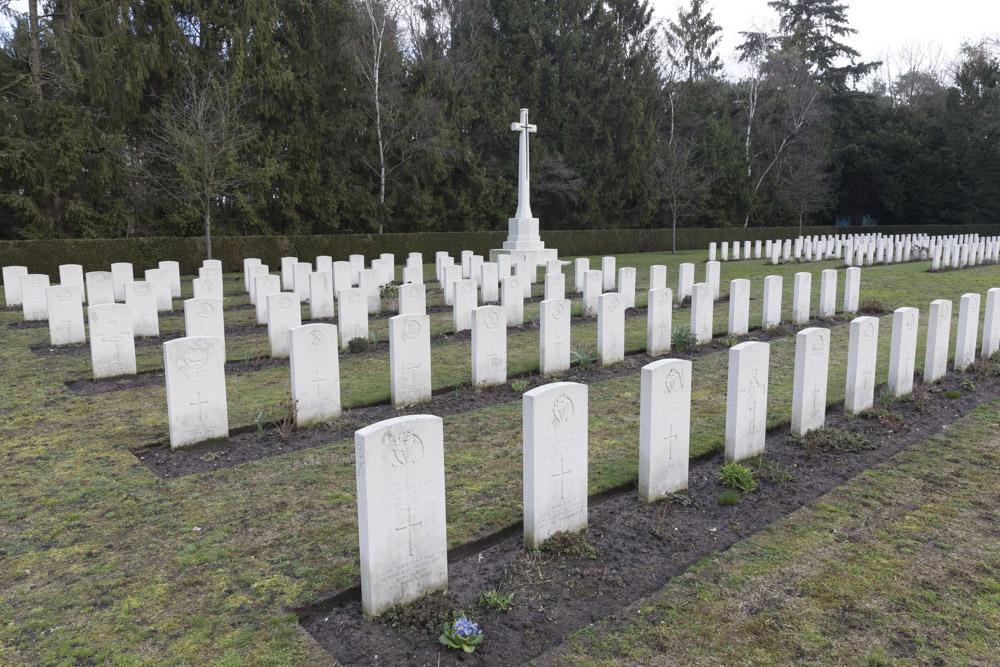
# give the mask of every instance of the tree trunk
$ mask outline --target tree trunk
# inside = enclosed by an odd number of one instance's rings
[[[672,212],[672,254],[676,254],[676,228],[677,220],[676,207],[676,203]]]
[[[207,259],[212,259],[211,231],[210,222],[210,202],[205,204],[204,213],[205,236],[206,240],[206,249]]]
[[[29,12],[30,48],[30,64],[32,79],[39,100],[43,100],[41,60],[38,9],[38,4],[37,0],[28,0]]]

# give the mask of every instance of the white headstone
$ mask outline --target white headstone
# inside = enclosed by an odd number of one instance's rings
[[[84,274],[82,265],[76,264],[65,264],[59,266],[59,284],[63,286],[76,286],[80,287],[80,291],[81,303],[83,303],[85,298],[85,285]]]
[[[461,279],[470,279],[472,267],[472,259],[474,252],[470,250],[462,250],[460,254]]]
[[[168,277],[171,293],[171,298],[180,298],[182,294],[180,276],[179,263],[171,260],[166,260],[158,262],[158,268],[165,271]]]
[[[523,291],[523,296],[527,299],[531,297],[531,286],[537,281],[537,268],[532,262],[526,261],[519,261],[515,263],[515,275],[519,277],[519,282]]]
[[[359,275],[359,287],[366,296],[367,315],[377,315],[381,313],[380,271],[373,269],[363,269]]]
[[[575,293],[582,294],[584,290],[585,275],[590,269],[590,262],[589,258],[578,258],[574,260],[574,279]]]
[[[46,295],[46,290],[49,286],[49,277],[44,274],[26,274],[19,277],[22,302],[23,317],[24,321],[45,321],[48,317],[48,309]]]
[[[351,340],[358,338],[368,340],[368,321],[367,298],[360,287],[342,289],[337,293],[338,305],[338,324],[340,335],[340,344],[342,349],[347,349]]]
[[[132,263],[121,262],[111,264],[111,271],[115,302],[124,302],[124,284],[134,280]]]
[[[803,324],[808,322],[810,318],[811,278],[811,274],[807,272],[799,272],[795,274],[794,282],[793,297],[792,322],[795,324]]]
[[[691,362],[687,360],[669,359],[653,362],[643,367],[641,373],[639,468],[639,497],[642,502],[650,503],[688,488],[688,480],[691,392]]]
[[[400,286],[399,291],[399,314],[426,314],[426,289],[424,284],[420,283],[410,283]]]
[[[796,341],[791,428],[792,435],[802,436],[810,431],[821,428],[825,423],[826,402],[829,355],[830,329],[821,327],[808,327],[796,333]]]
[[[171,449],[202,445],[225,444],[228,440],[228,411],[225,380],[225,348],[222,340],[214,337],[201,336],[176,339],[163,343],[164,365]]]
[[[398,409],[431,401],[432,387],[430,344],[430,321],[428,315],[414,315],[406,314],[389,318],[390,329],[391,399],[393,407]]]
[[[299,299],[300,303],[304,303],[309,299],[310,281],[309,277],[312,272],[312,264],[308,262],[297,262],[293,267],[293,291]]]
[[[736,261],[740,259],[740,246],[739,242],[734,241],[732,245],[732,261]]]
[[[197,278],[192,281],[193,293],[193,298],[212,298],[223,299],[223,293],[222,280],[214,278]]]
[[[290,328],[301,326],[301,307],[297,297],[293,293],[287,292],[271,293],[267,296],[268,308],[268,337],[270,348],[270,355],[271,359],[288,358],[289,350],[288,332]]]
[[[766,330],[779,326],[781,322],[781,312],[782,288],[783,278],[779,275],[771,275],[765,277],[764,286],[762,328]]]
[[[981,356],[984,360],[988,359],[1000,349],[1000,288],[990,288],[987,293],[984,321],[983,337],[981,349]]]
[[[598,359],[602,366],[610,365],[624,360],[625,337],[624,322],[625,305],[623,297],[619,293],[611,292],[603,294],[598,297]]]
[[[545,265],[546,267],[545,274],[562,274],[562,266],[563,262],[557,259],[552,259],[547,261]]]
[[[667,353],[671,350],[672,324],[672,312],[673,306],[672,293],[669,288],[662,287],[649,290],[648,297],[647,320],[647,354],[655,356]]]
[[[254,282],[255,283],[254,290],[256,297],[256,324],[261,325],[267,324],[268,319],[268,302],[267,298],[270,294],[274,294],[280,292],[280,277],[276,274],[266,274],[264,275],[255,277]]]
[[[861,269],[857,267],[850,267],[846,269],[844,300],[843,305],[844,313],[857,313],[859,302],[861,273]]]
[[[729,261],[729,243],[726,241],[721,242],[720,255],[722,261]]]
[[[282,257],[280,260],[281,286],[283,291],[290,292],[294,290],[294,268],[298,261],[298,257]]]
[[[2,267],[2,272],[5,296],[5,303],[6,307],[21,306],[22,302],[20,288],[20,277],[28,274],[27,267],[16,265]]]
[[[457,281],[461,279],[461,267],[454,265],[444,265],[442,268],[442,287],[444,303],[450,306],[454,305],[454,286]]]
[[[347,289],[352,287],[351,272],[351,266],[349,262],[345,261],[334,261],[332,267],[334,292],[335,296],[340,289]]]
[[[183,304],[186,337],[208,336],[218,338],[224,342],[225,336],[225,329],[223,307],[223,303],[220,299],[203,298],[185,300]]]
[[[520,326],[523,324],[524,302],[523,291],[520,284],[521,279],[515,276],[509,276],[501,278],[501,305],[504,310],[506,317],[506,327]]]
[[[653,265],[650,268],[649,289],[667,288],[667,267],[664,265]]]
[[[329,319],[335,317],[335,310],[332,272],[324,272],[309,273],[309,305],[310,319]]]
[[[362,604],[363,615],[370,620],[395,606],[414,601],[427,594],[447,589],[447,541],[442,418],[430,415],[414,415],[385,420],[356,431],[355,441]]]
[[[845,413],[853,416],[874,406],[874,392],[878,344],[878,332],[880,320],[876,317],[859,317],[851,321],[848,354],[848,367],[845,397]]]
[[[706,283],[697,283],[693,287],[690,316],[691,316],[690,329],[695,345],[711,343],[713,330],[713,303],[711,297],[711,287]]]
[[[472,280],[478,290],[480,286],[482,273],[482,267],[485,262],[483,257],[475,254],[472,258],[470,266],[471,272],[469,279]]]
[[[567,371],[570,366],[571,320],[571,303],[569,299],[555,299],[553,300],[543,300],[540,305],[540,375],[545,376],[555,375]]]
[[[124,375],[134,375],[136,371],[135,349],[132,331],[132,318],[131,309],[128,305],[109,303],[89,307],[87,317],[89,323],[92,366],[94,379],[108,378]]]
[[[618,292],[623,296],[625,308],[635,308],[636,274],[636,269],[633,267],[623,267],[618,270]]]
[[[498,274],[500,281],[504,278],[512,275],[512,260],[510,254],[501,254],[496,256],[496,261],[498,268]]]
[[[262,263],[259,258],[243,258],[243,290],[249,294],[251,286],[251,267],[256,266],[260,266]],[[317,262],[319,262],[319,258],[317,258]]]
[[[912,392],[916,351],[919,311],[915,308],[905,307],[896,309],[893,314],[890,353],[888,384],[889,389],[896,398]]]
[[[708,261],[716,261],[717,257],[717,246],[716,242],[710,242],[708,252]]]
[[[202,263],[202,267],[208,268],[212,270],[216,276],[221,278],[223,273],[223,265],[221,260],[215,259],[205,259]]]
[[[692,295],[692,289],[694,282],[694,273],[695,267],[693,263],[683,263],[679,265],[678,276],[678,282],[677,303],[683,303],[685,299],[689,299]]]
[[[348,259],[350,267],[350,278],[352,286],[359,286],[360,278],[360,272],[365,269],[365,256],[362,254],[351,254]]]
[[[705,272],[706,278],[705,283],[709,285],[711,292],[711,298],[713,301],[718,300],[720,293],[720,270],[721,264],[718,262],[706,262]]]
[[[131,309],[132,313],[133,333],[134,337],[159,337],[159,326],[157,310],[157,296],[152,286],[144,281],[126,283],[124,287],[125,297],[125,302]]]
[[[824,318],[831,318],[835,316],[835,309],[837,285],[837,271],[833,269],[827,269],[822,271],[821,276],[821,286],[819,310],[819,317]]]
[[[501,306],[483,306],[475,308],[471,311],[472,345],[471,351],[472,384],[474,388],[505,384],[507,377],[507,346],[505,314]]]
[[[223,277],[221,269],[214,266],[204,266],[198,268],[198,274],[199,278],[208,278],[220,281],[222,281]]]
[[[597,315],[598,303],[598,298],[602,292],[603,287],[602,278],[602,272],[595,270],[591,270],[586,273],[584,281],[584,287],[582,303],[582,317],[594,317]]]
[[[149,283],[155,295],[157,312],[172,312],[172,300],[170,282],[169,276],[165,270],[161,269],[149,269],[144,272],[145,282]]]
[[[472,323],[472,310],[477,306],[477,292],[475,284],[471,279],[463,279],[456,282],[454,287],[455,295],[453,309],[453,325],[455,333],[471,329]]]
[[[559,299],[565,299],[565,276],[560,273],[549,273],[545,275],[544,284],[544,300]]]
[[[728,335],[733,336],[739,336],[746,335],[749,330],[750,284],[749,279],[736,279],[731,281],[730,286],[729,320],[728,325]]]
[[[602,292],[609,292],[616,290],[616,258],[612,256],[604,256],[601,261],[602,283]]]
[[[304,427],[325,423],[340,416],[341,410],[337,327],[327,323],[314,323],[289,329],[291,385],[296,427]]]
[[[974,363],[978,339],[978,330],[981,295],[977,293],[966,293],[961,296],[958,327],[955,353],[954,368],[957,372],[964,370]]]
[[[481,299],[484,304],[492,304],[499,303],[499,268],[497,263],[493,262],[486,262],[481,265],[479,280],[481,295]]]
[[[744,342],[729,348],[729,359],[725,445],[725,462],[738,461],[764,453],[768,384],[769,344],[761,342]]]
[[[264,276],[268,274],[269,269],[268,265],[259,264],[261,265],[253,265],[248,268],[249,289],[248,294],[249,304],[256,306],[257,304],[256,289],[256,278],[260,276]]]
[[[949,300],[939,299],[931,302],[928,319],[927,337],[924,370],[924,383],[929,384],[935,382],[946,374],[948,357],[951,322],[952,302]]]
[[[381,253],[380,258],[382,261],[382,280],[383,284],[388,284],[395,281],[395,258],[393,253]]]
[[[558,532],[579,532],[587,529],[588,451],[588,386],[579,383],[555,382],[526,392],[523,396],[523,496],[525,545],[530,549],[538,548],[545,540]]]
[[[79,299],[83,289],[77,285],[58,285],[46,288],[45,292],[46,296],[50,337],[50,344],[54,346],[86,342],[86,335],[83,316],[83,307]]]

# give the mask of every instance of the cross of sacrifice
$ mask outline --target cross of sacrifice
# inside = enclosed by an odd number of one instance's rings
[[[537,126],[528,123],[528,109],[522,108],[520,112],[520,121],[511,124],[511,130],[520,133],[519,138],[518,200],[518,206],[514,217],[518,219],[532,218],[529,198],[530,194],[529,175],[529,148],[528,133],[537,133]]]
[[[204,421],[203,412],[202,406],[208,404],[208,401],[201,398],[200,391],[197,394],[198,400],[194,401],[189,404],[191,406],[197,405],[199,409],[199,421]]]
[[[405,524],[396,528],[397,532],[403,530],[407,530],[408,542],[408,552],[410,558],[414,556],[412,548],[412,528],[416,526],[422,525],[422,520],[416,522],[412,522],[411,511],[411,507],[406,507],[407,515],[407,519]]]
[[[551,474],[553,478],[559,478],[561,484],[560,497],[561,500],[564,499],[564,489],[565,475],[571,474],[571,469],[569,470],[565,469],[564,459],[562,456],[560,459],[561,464],[560,467],[561,472]]]
[[[319,370],[315,370],[315,378],[310,381],[315,387],[317,392],[317,396],[321,396],[321,383],[325,382],[325,378],[321,378],[320,375],[321,375]]]

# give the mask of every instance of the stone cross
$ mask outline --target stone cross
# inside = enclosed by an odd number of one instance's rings
[[[518,197],[518,206],[514,217],[520,219],[533,218],[530,206],[529,159],[529,146],[528,133],[537,133],[537,126],[528,123],[528,109],[522,108],[520,112],[520,121],[511,124],[511,131],[520,132],[519,139]]]

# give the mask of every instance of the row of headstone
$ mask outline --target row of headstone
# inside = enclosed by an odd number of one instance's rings
[[[81,303],[90,306],[117,302],[122,303],[126,301],[125,284],[136,282],[131,263],[116,263],[111,265],[111,271],[96,271],[84,273],[82,265],[70,264],[59,266],[59,287],[78,287],[77,297]],[[47,305],[43,294],[38,293],[49,286],[49,277],[44,274],[30,274],[25,266],[6,266],[2,269],[6,306],[23,306],[26,321],[38,321],[47,319]],[[170,298],[180,297],[180,276],[178,263],[173,261],[159,262],[158,268],[145,271],[144,279],[157,294],[160,311],[169,310]],[[22,284],[27,286],[29,298],[25,299]]]

